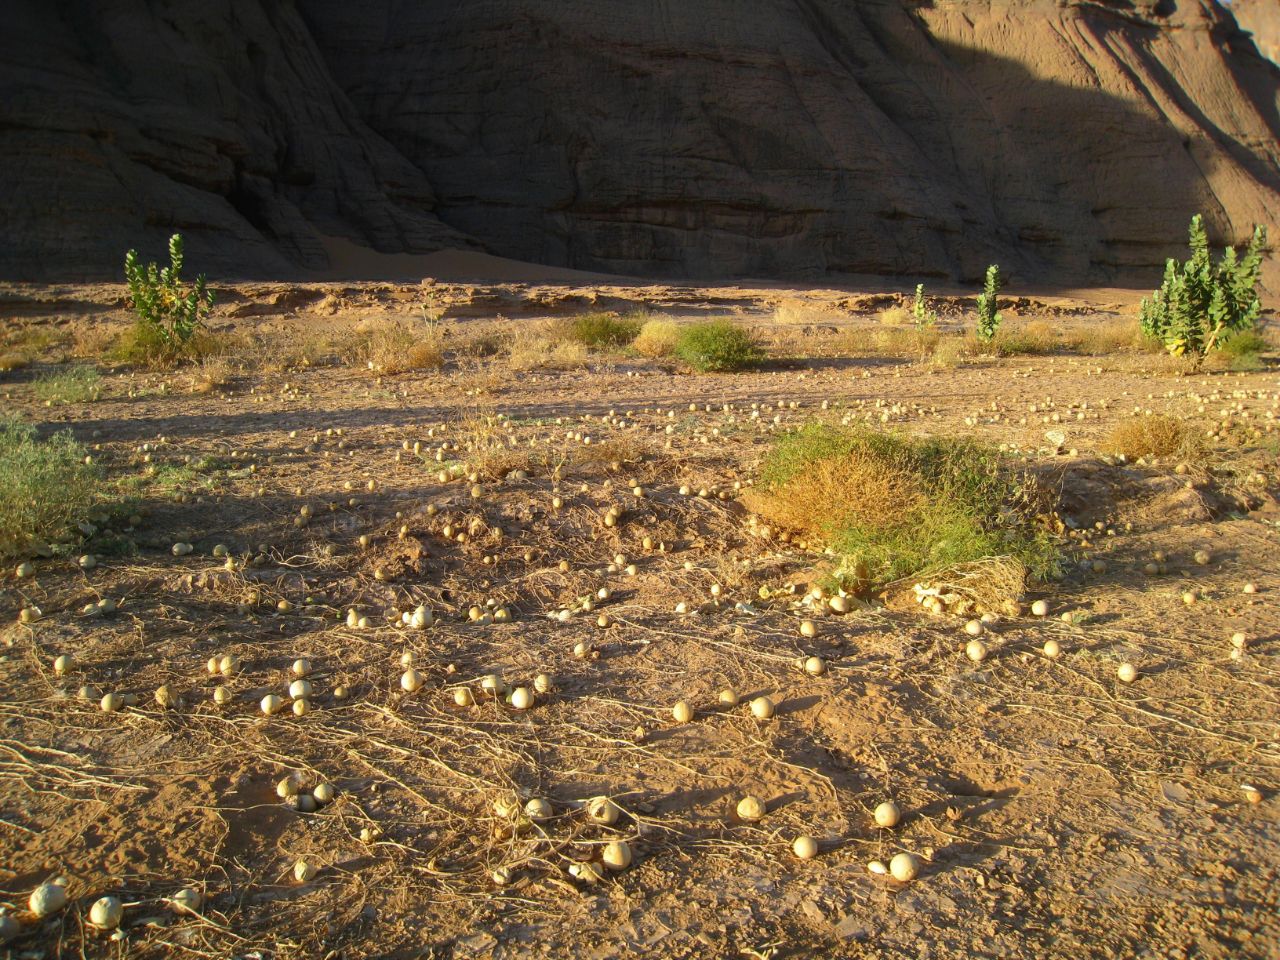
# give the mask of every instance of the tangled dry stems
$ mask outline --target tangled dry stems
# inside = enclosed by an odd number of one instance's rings
[[[1158,415],[1137,416],[1119,423],[1108,434],[1099,448],[1105,453],[1119,454],[1131,459],[1176,456],[1194,457],[1203,448],[1200,439],[1186,423],[1176,418]]]

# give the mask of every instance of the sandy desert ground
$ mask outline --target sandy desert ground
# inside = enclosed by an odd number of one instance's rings
[[[1279,953],[1280,757],[1280,371],[1187,370],[1169,359],[1096,335],[1132,323],[1133,294],[1098,290],[1009,299],[1007,323],[1050,340],[1014,356],[913,357],[879,315],[903,302],[897,292],[563,283],[242,285],[224,289],[210,326],[226,347],[200,364],[159,371],[94,360],[128,321],[120,286],[8,286],[0,297],[1,353],[27,352],[0,380],[5,410],[49,430],[70,429],[104,471],[92,535],[34,560],[34,575],[0,582],[0,897],[22,929],[6,946],[13,957],[1186,957],[1269,957]],[[850,601],[843,615],[809,591],[832,567],[819,545],[761,530],[746,501],[775,436],[813,419],[985,441],[1036,472],[1053,495],[1065,573],[990,612],[981,662],[965,656],[975,606],[931,616],[911,599],[913,583]],[[678,319],[728,315],[758,332],[770,360],[752,372],[696,375],[663,358],[539,345],[560,317],[637,308]],[[1151,413],[1178,417],[1204,445],[1203,455],[1123,461],[1104,452],[1116,426]],[[443,351],[441,367],[393,372],[369,332],[429,324]],[[68,881],[69,907],[39,922],[26,913],[31,890],[59,875]],[[86,921],[90,903],[108,893],[127,905],[119,932],[98,932]],[[88,395],[65,401],[49,378],[87,361],[97,372]],[[510,687],[546,686],[524,710],[482,688],[493,673]],[[289,691],[295,660],[310,660],[308,712],[295,716]],[[907,852],[919,858],[919,877],[904,883],[868,867]],[[614,840],[630,844],[629,868],[599,867]],[[963,322],[964,300],[939,300],[944,328]],[[879,827],[873,813],[886,800],[900,808],[897,826]],[[172,899],[185,887],[200,892],[199,910],[182,911]],[[737,815],[746,794],[765,801],[762,820]],[[610,797],[615,823],[592,818],[594,797]],[[113,692],[137,701],[105,713],[98,699]],[[435,616],[422,630],[402,623],[419,606]],[[758,720],[747,704],[767,695],[775,716]],[[817,840],[812,860],[792,852],[800,835]],[[332,785],[333,799],[309,810],[317,785]],[[546,819],[520,812],[537,798],[550,804]],[[281,712],[265,717],[259,702],[279,695]],[[277,796],[290,778],[304,800]]]

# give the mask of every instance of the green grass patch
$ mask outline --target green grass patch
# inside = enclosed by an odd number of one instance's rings
[[[97,400],[101,395],[103,378],[96,368],[88,365],[76,365],[65,369],[41,375],[33,384],[34,393],[39,400],[50,403],[83,403]]]
[[[636,338],[642,326],[640,321],[620,317],[607,313],[587,313],[566,321],[565,334],[567,338],[590,348],[600,350],[618,350],[627,346]]]
[[[820,538],[845,559],[847,569],[864,569],[870,582],[881,584],[987,558],[1006,557],[1019,561],[1031,576],[1042,580],[1058,570],[1058,549],[1054,538],[1038,519],[1043,506],[1032,477],[1010,465],[993,449],[965,439],[917,438],[866,429],[812,424],[781,438],[763,462],[759,487],[748,497],[748,506],[771,522]]]
[[[1235,372],[1256,372],[1266,368],[1261,355],[1271,348],[1268,342],[1256,329],[1247,329],[1235,332],[1221,342],[1219,352],[1224,359],[1229,369]]]
[[[0,556],[10,557],[20,555],[37,541],[55,539],[65,534],[75,522],[84,518],[95,499],[98,486],[98,471],[84,462],[85,452],[68,432],[58,433],[42,441],[31,426],[12,419],[0,421]]]
[[[681,328],[674,349],[675,356],[698,372],[730,372],[752,368],[760,363],[764,353],[749,332],[731,321],[718,320],[692,324]]]

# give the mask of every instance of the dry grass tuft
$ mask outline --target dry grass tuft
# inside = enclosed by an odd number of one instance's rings
[[[905,307],[899,306],[883,310],[878,315],[878,322],[883,325],[890,326],[909,326],[915,324],[915,317],[911,310]]]
[[[1197,453],[1201,447],[1199,436],[1182,421],[1167,415],[1151,415],[1132,418],[1116,425],[1104,440],[1101,448],[1104,453],[1119,454],[1131,459],[1142,457],[1191,456]]]
[[[679,327],[674,321],[660,319],[654,319],[644,323],[630,346],[638,355],[650,358],[668,357],[673,354],[679,338]]]
[[[210,393],[225,387],[230,383],[236,373],[236,367],[232,359],[226,356],[211,356],[203,359],[196,367],[191,376],[191,392],[196,393]]]
[[[653,449],[645,440],[633,437],[622,437],[595,444],[582,446],[573,450],[572,459],[575,464],[603,464],[607,466],[620,468],[624,465],[651,462],[655,457]]]
[[[509,325],[493,323],[489,324],[468,324],[465,333],[458,338],[455,349],[459,355],[475,359],[482,359],[498,356],[506,352],[513,339]]]
[[[970,356],[970,345],[964,337],[948,336],[937,340],[927,359],[932,366],[949,369],[958,365],[965,359]]]
[[[864,329],[846,330],[837,337],[835,344],[837,352],[846,355],[859,356],[902,357],[923,360],[931,356],[943,340],[943,335],[933,328],[901,327],[890,327],[882,329]]]
[[[788,481],[782,493],[754,488],[744,493],[743,502],[752,511],[772,523],[813,536],[824,536],[834,529],[853,523],[883,526],[920,504],[925,493],[919,479],[884,460],[868,457],[825,458],[812,464],[802,474]]]
[[[846,313],[828,304],[817,304],[801,299],[788,299],[780,302],[774,309],[773,322],[782,325],[792,325],[839,324],[850,319]]]
[[[0,325],[0,353],[22,357],[29,363],[39,360],[58,362],[63,357],[63,350],[69,338],[66,331],[41,322],[18,321],[9,326]]]
[[[72,355],[78,359],[101,360],[117,352],[122,330],[118,327],[96,322],[86,322],[77,325],[72,334],[71,349]]]
[[[1075,333],[1067,339],[1066,344],[1072,349],[1087,355],[1100,356],[1133,350],[1161,350],[1160,344],[1143,337],[1137,322],[1131,318],[1114,318],[1105,322],[1088,326]]]
[[[508,345],[507,365],[512,371],[543,370],[569,370],[580,369],[586,365],[588,358],[588,349],[584,344],[574,341],[559,340],[542,336],[516,338]]]
[[[995,353],[1004,356],[1051,354],[1062,347],[1062,340],[1056,328],[1046,320],[1032,320],[1019,323],[1005,325],[1000,329],[991,346]]]
[[[954,565],[939,571],[922,582],[921,586],[935,593],[945,604],[948,611],[960,615],[965,615],[976,610],[997,611],[1009,611],[1009,605],[1022,598],[1027,586],[1029,572],[1020,561],[1011,557],[993,557]],[[908,583],[904,582],[899,585],[905,587]]]
[[[392,321],[368,326],[358,332],[357,355],[366,362],[369,369],[382,374],[396,374],[425,369],[439,370],[444,364],[444,325],[437,321],[427,321],[420,324]]]
[[[24,353],[16,351],[8,351],[10,352],[0,353],[0,372],[9,372],[19,370],[27,367],[30,363],[29,357]]]

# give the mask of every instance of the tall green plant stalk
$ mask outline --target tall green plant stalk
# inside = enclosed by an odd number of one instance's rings
[[[917,329],[921,330],[935,326],[938,318],[937,313],[929,308],[924,293],[924,283],[919,283],[916,288],[912,312]]]
[[[1003,285],[998,266],[993,264],[987,269],[983,292],[977,299],[978,320],[977,325],[977,338],[984,343],[989,343],[996,337],[1003,316],[997,311],[997,300],[998,294]]]

